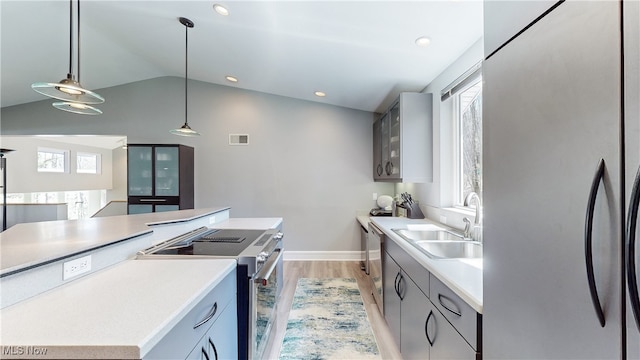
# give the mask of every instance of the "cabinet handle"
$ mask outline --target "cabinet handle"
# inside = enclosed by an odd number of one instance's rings
[[[392,162],[388,163],[390,164],[390,170],[388,171],[388,175],[391,175],[393,172],[394,166]]]
[[[195,324],[193,328],[195,329],[199,327],[207,322],[213,318],[217,311],[217,302],[215,302],[210,311],[202,320]]]
[[[394,288],[396,293],[398,297],[400,297],[399,288],[399,280],[398,280],[400,276],[400,272],[398,272],[395,278],[394,283]]]
[[[444,295],[440,294],[438,294],[438,298],[440,305],[450,312],[458,316],[462,316],[461,315],[460,311],[455,311],[450,308],[444,304],[443,299],[455,305],[455,302],[451,299]]]
[[[400,277],[398,281],[398,294],[402,302],[403,299],[404,301],[404,290],[402,287],[402,283],[404,282],[404,278],[402,274],[400,273],[399,272]]]
[[[435,340],[435,335],[433,341],[429,335],[428,330],[428,325],[431,318],[434,317],[434,314],[432,310],[430,310],[430,311],[425,322],[425,329],[424,327],[426,337],[430,345],[433,347]],[[437,331],[436,334],[437,336]]]
[[[381,176],[382,175],[384,170],[383,169],[382,165],[380,164],[379,163],[376,169],[376,172],[378,176]]]
[[[143,202],[165,202],[168,200],[164,199],[141,199],[138,201]]]
[[[627,248],[626,255],[627,277],[628,281],[627,282],[629,292],[629,296],[635,321],[638,328],[640,331],[640,297],[638,291],[638,287],[635,258],[636,229],[640,204],[640,167],[639,167],[633,184],[628,213],[626,231],[626,240]]]
[[[585,222],[585,258],[588,282],[591,297],[595,310],[597,316],[602,327],[604,327],[606,322],[599,298],[595,282],[592,248],[592,232],[595,204],[599,185],[603,178],[604,174],[604,159],[599,160],[596,171],[593,178],[589,195],[588,203]]]
[[[204,347],[202,347],[202,353],[204,357],[206,360],[210,360],[210,358],[206,351]]]
[[[390,167],[391,163],[388,161],[385,166],[386,175],[390,175],[391,174]]]
[[[218,360],[218,355],[217,350],[215,345],[211,339],[210,337],[209,340],[208,339],[210,345],[213,350],[215,358],[215,360]]]

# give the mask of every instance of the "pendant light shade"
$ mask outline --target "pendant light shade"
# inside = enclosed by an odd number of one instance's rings
[[[185,26],[185,121],[183,125],[179,128],[174,129],[169,132],[174,135],[185,136],[201,136],[198,132],[192,129],[188,124],[188,113],[187,109],[188,91],[188,29],[194,27],[194,23],[190,20],[180,16],[179,20],[181,24]]]
[[[79,114],[90,115],[98,115],[103,114],[101,110],[84,103],[74,102],[54,102],[52,105],[57,109]]]
[[[70,0],[69,17],[70,15],[69,50],[69,68],[66,78],[56,83],[46,82],[39,82],[31,85],[33,90],[46,96],[64,101],[53,103],[53,106],[59,109],[81,114],[97,115],[103,113],[99,110],[86,104],[99,104],[105,101],[103,97],[96,93],[83,88],[80,83],[80,7],[79,0],[77,0],[77,5],[75,27],[76,31],[75,38],[77,45],[74,50],[74,31],[73,0]],[[73,74],[74,66],[74,59],[77,75]]]

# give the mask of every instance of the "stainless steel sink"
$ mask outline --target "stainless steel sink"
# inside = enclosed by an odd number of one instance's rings
[[[397,229],[393,229],[394,232],[408,240],[420,241],[421,240],[451,240],[460,241],[464,240],[463,236],[454,233],[446,230],[419,230]]]
[[[428,256],[437,259],[459,259],[463,258],[467,259],[482,258],[482,243],[470,240],[465,240],[463,236],[447,230],[419,230],[397,229],[392,229],[395,233],[399,235]]]
[[[455,259],[464,258],[469,259],[478,258],[482,258],[482,245],[480,242],[463,240],[461,241],[455,241],[423,240],[413,242],[419,249],[424,250],[428,256],[435,258],[446,259]]]

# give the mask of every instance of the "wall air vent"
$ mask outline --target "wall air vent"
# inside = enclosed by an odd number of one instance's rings
[[[249,135],[247,134],[229,134],[229,145],[249,145]]]

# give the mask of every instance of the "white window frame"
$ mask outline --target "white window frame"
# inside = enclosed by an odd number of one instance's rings
[[[468,206],[464,206],[464,197],[462,192],[463,172],[463,164],[461,160],[463,143],[462,138],[462,134],[460,100],[460,94],[482,81],[482,76],[479,76],[471,81],[470,83],[453,96],[453,117],[454,147],[453,151],[454,161],[453,171],[454,187],[453,186],[454,195],[453,193],[454,207],[457,208],[467,210],[475,210],[476,204],[474,202]],[[477,195],[482,196],[482,194]]]
[[[81,174],[101,174],[101,154],[97,153],[85,152],[76,152],[76,173]],[[91,157],[95,158],[95,168],[86,170],[86,169],[79,169],[80,161],[80,157]]]
[[[36,157],[36,167],[37,172],[48,173],[69,173],[69,150],[43,147],[38,147]],[[40,153],[46,153],[59,155],[63,155],[63,162],[64,162],[62,170],[57,168],[40,168],[38,158]]]

